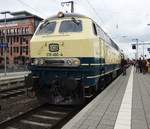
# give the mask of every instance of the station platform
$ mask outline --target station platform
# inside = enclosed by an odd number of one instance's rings
[[[6,77],[4,73],[0,73],[0,80],[14,79],[15,79],[27,76],[30,72],[29,71],[26,71],[22,72],[16,72],[6,73]]]
[[[6,77],[7,76],[13,76],[22,75],[26,75],[30,73],[29,71],[26,71],[22,72],[10,72],[6,73]],[[0,77],[4,77],[5,75],[4,73],[0,73]]]
[[[102,92],[91,102],[74,117],[65,125],[61,128],[64,129],[150,129],[150,74],[148,74],[136,73],[134,67],[130,67],[127,71],[127,75],[125,76],[120,75],[116,80],[115,80]]]

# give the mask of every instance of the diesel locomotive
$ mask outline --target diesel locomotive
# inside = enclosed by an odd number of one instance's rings
[[[79,104],[83,102],[87,98],[91,98],[96,92],[105,88],[105,84],[108,83],[117,76],[120,72],[120,63],[122,56],[122,54],[119,48],[115,43],[102,29],[95,21],[88,17],[83,15],[77,14],[65,14],[61,12],[56,15],[48,18],[42,21],[36,31],[31,40],[30,50],[31,54],[31,63],[29,67],[31,74],[26,77],[26,84],[28,87],[32,87],[32,93],[37,96],[39,100],[43,101],[47,101],[52,104]]]

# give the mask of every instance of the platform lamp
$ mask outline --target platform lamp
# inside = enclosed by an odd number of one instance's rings
[[[150,26],[150,23],[148,23],[147,26]],[[150,54],[150,51],[149,52]]]
[[[6,46],[4,49],[3,47],[4,60],[4,74],[6,77],[7,69],[7,51]],[[4,36],[4,43],[7,43],[6,30],[7,30],[6,25],[6,16],[7,14],[11,14],[11,12],[9,11],[2,11],[4,12],[0,12],[0,14],[4,14],[5,16],[4,20],[5,18],[5,23],[4,24],[5,28],[4,31],[5,29],[4,33],[5,31]]]

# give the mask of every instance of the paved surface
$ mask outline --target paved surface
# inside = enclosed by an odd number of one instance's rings
[[[134,68],[129,68],[126,76],[120,76],[89,104],[81,111],[71,120],[61,129],[150,129],[150,75],[148,74],[143,75],[142,73],[135,73]]]
[[[133,95],[132,110],[132,129],[150,129],[150,75],[148,74],[144,75],[140,74],[135,74],[134,77]]]

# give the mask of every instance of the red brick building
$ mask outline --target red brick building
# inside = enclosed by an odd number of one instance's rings
[[[30,40],[32,37],[39,23],[39,22],[43,19],[26,11],[22,11],[18,12],[14,12],[10,14],[14,17],[10,18],[7,18],[6,21],[6,27],[5,24],[5,19],[0,19],[0,43],[4,43],[5,40],[4,39],[5,35],[4,34],[6,28],[6,34],[8,46],[7,51],[7,64],[24,64],[30,57]],[[0,63],[3,63],[4,61],[4,57],[3,48],[0,48]]]

